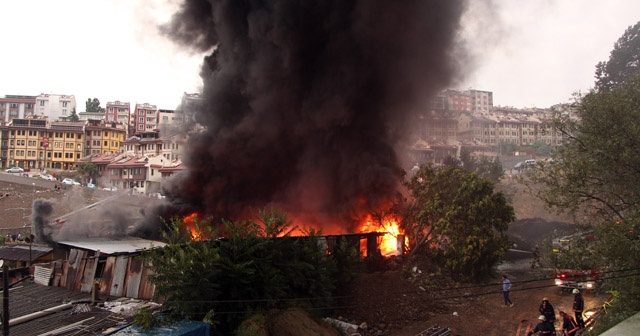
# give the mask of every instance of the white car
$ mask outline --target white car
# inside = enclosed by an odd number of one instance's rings
[[[44,174],[40,174],[40,178],[44,180],[50,181],[54,181],[56,179],[51,175],[47,174],[43,173]]]
[[[62,183],[64,184],[71,185],[80,185],[80,183],[73,180],[69,178],[64,178],[66,179],[63,179]]]
[[[5,171],[8,173],[22,173],[25,171],[22,168],[18,167],[12,167],[8,169]]]

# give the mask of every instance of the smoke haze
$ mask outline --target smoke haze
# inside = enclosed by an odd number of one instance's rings
[[[217,218],[237,219],[260,207],[275,206],[286,211],[293,217],[313,224],[340,223],[346,230],[355,217],[386,204],[397,192],[403,177],[403,158],[399,150],[405,146],[413,122],[412,113],[429,107],[429,98],[456,79],[456,60],[463,56],[456,54],[456,39],[465,2],[461,0],[348,1],[238,0],[185,0],[170,23],[161,29],[180,44],[195,50],[213,50],[204,60],[201,73],[204,82],[202,107],[195,119],[207,130],[191,136],[185,161],[189,171],[169,187],[168,194],[174,206],[211,215]]]

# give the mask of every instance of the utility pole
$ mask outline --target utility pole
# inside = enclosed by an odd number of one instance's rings
[[[3,301],[2,324],[3,336],[9,336],[9,321],[10,317],[9,310],[9,277],[8,272],[9,268],[7,264],[4,263],[4,260],[0,259],[0,263],[2,267],[3,291]]]

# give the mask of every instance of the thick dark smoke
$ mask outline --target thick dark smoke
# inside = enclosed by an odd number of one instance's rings
[[[336,1],[278,0],[194,0],[185,2],[164,31],[182,44],[200,50],[215,50],[204,59],[202,70],[204,107],[195,118],[207,131],[191,137],[185,162],[189,170],[181,180],[170,187],[169,193],[174,205],[229,219],[238,219],[251,210],[270,205],[281,208],[297,219],[316,222],[307,224],[352,223],[353,217],[384,205],[397,191],[403,176],[400,149],[409,133],[413,113],[428,108],[429,97],[452,82],[456,74],[455,40],[464,6],[463,0]]]

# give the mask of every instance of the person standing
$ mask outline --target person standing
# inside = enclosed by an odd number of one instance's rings
[[[506,275],[502,275],[502,289],[504,301],[505,308],[506,306],[513,307],[514,304],[512,302],[509,297],[510,290],[512,285],[510,281]]]
[[[551,323],[555,323],[555,312],[553,307],[546,296],[542,300],[542,302],[539,307],[539,312],[546,317],[546,321]]]
[[[532,251],[533,259],[531,263],[531,268],[541,267],[540,258],[540,252],[539,247],[540,246],[536,245],[533,252]]]
[[[540,315],[538,319],[541,321],[536,325],[535,329],[530,330],[527,334],[527,336],[530,336],[536,333],[539,335],[548,335],[555,336],[556,334],[555,328],[553,324],[553,323],[550,322],[546,320],[546,316],[544,315]]]
[[[572,292],[574,294],[573,311],[575,314],[575,318],[580,328],[584,328],[585,327],[585,323],[583,319],[584,301],[581,293],[579,289],[575,288]]]
[[[572,316],[568,314],[563,311],[560,311],[559,313],[563,320],[562,326],[562,330],[564,330],[567,336],[575,336],[576,332],[581,329],[577,322],[576,322]]]

